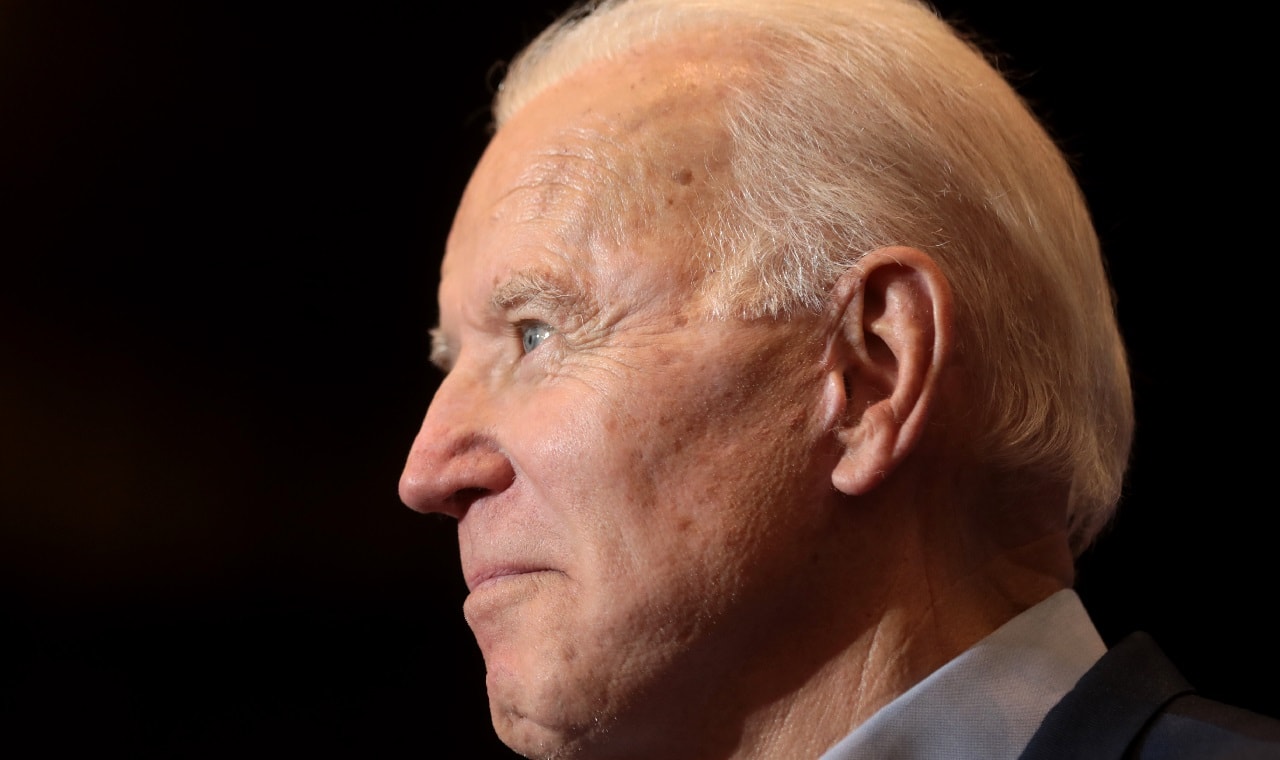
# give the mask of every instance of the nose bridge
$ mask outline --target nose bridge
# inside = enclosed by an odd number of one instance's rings
[[[412,445],[399,485],[400,498],[410,508],[420,512],[438,512],[460,519],[472,502],[486,495],[503,491],[514,479],[514,471],[498,440],[498,432],[490,422],[494,417],[488,403],[484,385],[456,370],[444,378],[430,404],[421,427]]]

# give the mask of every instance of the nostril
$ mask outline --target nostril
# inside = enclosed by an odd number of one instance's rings
[[[473,503],[486,496],[492,493],[489,489],[478,487],[466,487],[456,491],[449,499],[451,509],[449,511],[460,518],[470,507]]]

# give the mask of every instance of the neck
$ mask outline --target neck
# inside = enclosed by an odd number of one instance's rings
[[[781,758],[816,757],[901,694],[1020,613],[1072,583],[1072,564],[1064,521],[1056,517],[1063,497],[1051,491],[1020,492],[1016,499],[989,499],[981,503],[957,503],[956,493],[1004,493],[1008,490],[951,482],[945,493],[924,493],[913,484],[939,481],[903,473],[874,497],[844,504],[840,530],[827,533],[826,552],[797,586],[824,592],[786,612],[795,622],[787,639],[774,647],[762,647],[760,660],[772,666],[757,673],[760,685],[775,687],[780,673],[806,673],[806,677],[783,697],[763,703],[745,721],[741,742],[723,757]],[[746,683],[742,693],[763,693]]]
[[[1072,583],[1072,566],[1064,520],[1054,517],[1065,500],[1059,493],[1021,489],[1015,497],[967,470],[952,478],[939,478],[936,461],[927,477],[910,464],[867,495],[854,498],[833,494],[788,566],[792,568],[769,597],[776,600],[762,615],[725,624],[718,638],[688,655],[698,667],[672,667],[677,680],[664,685],[682,695],[682,699],[645,701],[644,717],[631,722],[642,729],[629,736],[610,730],[610,753],[589,756],[619,758],[660,756],[668,760],[788,760],[799,757],[816,758],[898,696],[1023,611]],[[960,501],[957,494],[982,494],[982,498]],[[947,483],[929,491],[924,483]]]

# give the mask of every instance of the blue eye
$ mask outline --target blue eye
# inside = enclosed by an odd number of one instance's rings
[[[531,352],[535,349],[545,340],[551,336],[552,331],[550,327],[544,323],[532,322],[533,323],[523,324],[518,327],[523,349],[525,353]]]

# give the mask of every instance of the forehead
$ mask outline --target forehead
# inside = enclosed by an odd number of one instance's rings
[[[539,94],[509,120],[494,137],[469,182],[451,230],[442,271],[443,278],[480,267],[490,280],[500,280],[511,266],[570,265],[591,279],[622,266],[653,264],[693,270],[701,256],[699,240],[717,205],[726,174],[729,141],[720,124],[723,105],[729,94],[724,60],[713,60],[686,43],[662,43],[609,62],[591,64]]]

